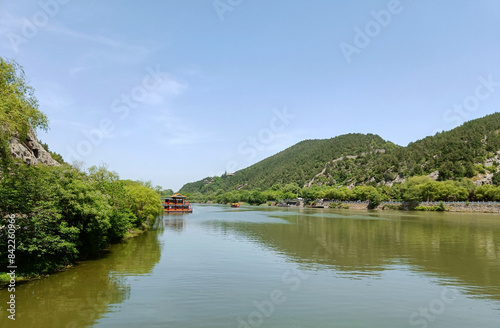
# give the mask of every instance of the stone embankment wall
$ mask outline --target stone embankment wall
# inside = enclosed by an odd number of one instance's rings
[[[493,213],[500,213],[500,203],[496,202],[444,202],[444,205],[447,211],[454,212],[470,212]],[[409,210],[410,204],[406,203],[398,202],[382,202],[375,210],[386,210],[397,209],[397,207],[401,206],[403,210]],[[343,202],[344,204],[348,204],[350,209],[360,210],[364,210],[368,209],[368,202]],[[422,202],[417,204],[417,205],[429,207],[437,206],[441,203],[437,202]],[[325,207],[328,207],[329,203],[325,202]]]
[[[473,212],[494,213],[500,213],[500,203],[490,202],[472,202],[468,203],[464,202],[456,202],[452,203],[444,203],[446,209],[451,212]],[[419,205],[430,206],[436,206],[436,203],[429,204],[427,203],[422,203]]]

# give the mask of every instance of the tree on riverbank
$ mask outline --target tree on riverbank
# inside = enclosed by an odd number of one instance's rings
[[[120,181],[117,174],[101,168],[91,168],[89,173],[82,172],[69,166],[56,167],[19,165],[15,165],[0,180],[0,245],[0,267],[6,267],[8,258],[5,253],[7,249],[7,214],[16,214],[16,260],[19,272],[32,273],[42,273],[51,271],[72,263],[76,260],[85,258],[107,247],[112,243],[120,240],[133,229],[144,229],[161,213],[160,196],[154,191],[136,182],[132,188],[129,182]]]

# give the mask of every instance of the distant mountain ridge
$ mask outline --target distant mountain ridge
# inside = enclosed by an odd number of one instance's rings
[[[304,140],[278,153],[233,174],[219,177],[209,177],[198,181],[185,184],[180,191],[184,193],[227,191],[239,189],[267,189],[276,184],[282,185],[295,183],[302,187],[311,187],[315,185],[335,185],[352,187],[358,185],[392,185],[413,176],[428,175],[437,180],[447,180],[465,178],[471,178],[479,184],[491,183],[492,177],[500,165],[500,113],[496,113],[465,123],[461,126],[411,143],[405,148],[383,139],[379,135],[354,133],[338,136],[330,139],[312,140]]]

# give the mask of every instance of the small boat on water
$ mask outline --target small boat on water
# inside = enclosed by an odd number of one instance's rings
[[[162,198],[162,205],[164,209],[165,213],[192,213],[192,208],[191,204],[187,201],[187,197],[179,193],[178,193],[166,198]]]
[[[237,208],[241,206],[240,205],[239,203],[231,203],[231,207]]]

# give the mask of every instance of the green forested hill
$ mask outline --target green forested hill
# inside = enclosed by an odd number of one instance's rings
[[[437,171],[439,181],[454,180],[466,177],[470,178],[485,172],[485,163],[491,164],[490,171],[496,172],[497,161],[494,159],[500,149],[500,113],[495,113],[482,118],[467,122],[461,126],[449,131],[440,133],[409,144],[407,147],[401,147],[388,150],[385,154],[371,154],[353,159],[347,159],[328,165],[323,182],[329,184],[363,184],[391,182],[398,179],[430,174]]]
[[[225,175],[189,183],[182,187],[181,192],[186,193],[228,191],[237,189],[262,190],[268,189],[275,185],[297,184],[301,187],[319,185],[334,185],[339,186],[392,184],[408,177],[433,174],[440,180],[457,180],[463,178],[478,178],[482,174],[497,172],[497,164],[500,160],[497,156],[497,151],[500,151],[500,113],[495,113],[485,117],[467,122],[461,126],[449,131],[430,136],[412,143],[404,148],[384,140],[377,135],[350,134],[324,140],[305,140],[275,155],[237,172],[232,176]]]
[[[242,170],[235,172],[233,176],[225,175],[219,178],[207,178],[203,180],[186,184],[180,191],[186,193],[215,191],[221,189],[225,191],[238,188],[253,189],[266,189],[276,184],[296,183],[302,186],[324,169],[326,163],[344,156],[354,156],[374,152],[378,152],[383,149],[386,151],[399,148],[399,146],[384,140],[378,135],[368,134],[348,134],[329,139],[317,140],[305,140],[283,151]]]

